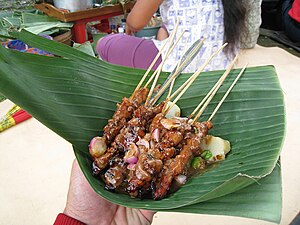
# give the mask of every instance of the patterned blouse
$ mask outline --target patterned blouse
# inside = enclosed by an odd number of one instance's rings
[[[160,7],[161,16],[164,24],[170,34],[173,30],[177,20],[180,19],[180,24],[177,33],[177,38],[183,30],[187,30],[184,36],[168,58],[163,69],[165,71],[172,71],[184,51],[185,43],[187,43],[187,48],[191,46],[197,39],[205,37],[206,39],[198,55],[186,69],[184,72],[195,72],[223,43],[224,34],[223,15],[223,6],[221,0],[164,0]],[[261,4],[262,0],[241,0],[246,5],[247,9],[245,32],[241,34],[240,45],[236,49],[238,52],[239,48],[252,48],[255,46],[259,33],[259,29],[261,22]],[[205,69],[205,71],[225,69],[231,60],[222,52],[217,55]],[[161,49],[164,41],[153,40],[158,49]],[[163,57],[166,55],[164,50]]]
[[[224,30],[223,21],[223,8],[221,0],[165,0],[160,7],[160,11],[163,23],[166,27],[170,35],[173,30],[177,21],[179,18],[180,24],[175,39],[185,30],[185,34],[166,61],[163,70],[166,71],[172,71],[178,61],[186,48],[187,49],[196,41],[200,38],[206,38],[204,44],[201,48],[199,53],[191,63],[183,72],[195,72],[223,43]],[[210,63],[205,69],[206,71],[222,69],[226,68],[230,61],[224,53],[220,52]],[[159,50],[162,46],[164,41],[159,41],[153,40]],[[163,57],[165,57],[166,51],[163,52]]]

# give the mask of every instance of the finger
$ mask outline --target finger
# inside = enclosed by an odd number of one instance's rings
[[[140,212],[151,225],[153,218],[153,217],[156,212],[148,210],[140,210]]]

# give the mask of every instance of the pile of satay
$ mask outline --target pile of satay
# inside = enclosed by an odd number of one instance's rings
[[[130,97],[124,97],[111,118],[103,129],[103,136],[92,138],[89,147],[90,153],[93,159],[92,170],[93,174],[103,180],[107,189],[128,194],[133,197],[161,199],[168,195],[173,186],[179,186],[184,184],[190,176],[192,170],[198,169],[202,170],[213,161],[207,157],[207,150],[202,147],[201,143],[207,137],[209,129],[213,126],[211,120],[222,103],[246,68],[244,67],[207,121],[199,122],[197,121],[226,78],[235,64],[237,57],[231,62],[228,68],[211,90],[188,117],[180,117],[180,110],[176,103],[202,71],[212,58],[226,46],[226,43],[212,55],[188,80],[172,93],[172,89],[176,78],[195,52],[199,50],[203,42],[203,39],[190,53],[180,60],[176,68],[161,87],[154,94],[164,61],[150,76],[150,71],[160,55],[162,50],[158,54],[151,65]],[[167,55],[171,52],[183,33],[179,37],[177,41],[173,44],[177,26],[170,37]],[[157,103],[160,97],[169,87],[169,93],[166,98]],[[195,166],[194,159],[199,159],[200,164]],[[143,85],[144,81],[149,77],[148,81]],[[147,87],[152,83],[150,91]]]

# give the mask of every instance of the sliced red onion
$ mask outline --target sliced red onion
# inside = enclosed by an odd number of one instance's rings
[[[135,156],[132,156],[128,158],[124,158],[124,161],[127,163],[132,164],[136,164],[138,160],[139,159]]]
[[[131,143],[127,149],[127,153],[126,151],[124,159],[125,158],[130,158],[132,156],[139,156],[140,151],[139,150],[137,146],[135,145],[137,144]]]
[[[145,146],[148,150],[150,146],[148,141],[144,139],[141,139],[135,144]]]
[[[137,164],[135,164],[131,163],[133,164],[128,164],[127,169],[132,170],[134,170],[136,165]]]
[[[102,137],[94,137],[90,142],[89,147],[89,151],[91,155],[91,156],[96,158],[99,157],[104,154],[107,149],[106,142],[105,144],[105,139]]]
[[[91,149],[92,145],[93,147],[98,137],[94,137],[90,142],[89,146]]]
[[[155,141],[156,139],[156,142],[159,142],[159,138],[160,132],[158,128],[154,130],[152,134],[152,135]]]
[[[174,178],[180,185],[186,184],[185,183],[187,179],[188,178],[184,175],[179,175]]]

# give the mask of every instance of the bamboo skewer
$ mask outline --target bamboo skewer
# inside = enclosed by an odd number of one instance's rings
[[[170,84],[170,87],[163,110],[163,114],[167,114],[169,111],[177,102],[209,63],[221,50],[227,46],[227,42],[223,45],[207,59],[203,65],[187,80],[171,95],[171,94],[175,80],[179,73],[179,72],[191,58],[195,52],[199,50],[203,43],[204,39],[203,39],[192,52],[188,54],[184,61],[182,62],[184,53],[181,57],[174,73],[161,89],[159,91],[151,101],[149,105],[154,105],[160,96],[167,88]],[[166,60],[169,56],[182,37],[185,31],[184,30],[175,43],[172,45],[179,25],[179,21],[177,21],[176,26],[171,35],[169,40],[165,42],[162,48],[158,53],[137,86],[130,98],[132,98],[136,92],[141,86],[143,83],[161,54],[168,42],[169,46],[167,51],[166,56],[158,67],[150,77],[144,87],[147,87],[152,81],[154,79],[149,93],[145,102],[145,106],[148,106],[151,97],[154,91],[154,89]],[[217,82],[205,97],[194,110],[189,117],[189,119],[193,117],[196,112],[199,111],[193,120],[192,124],[197,121],[222,85],[226,78],[229,74],[233,67],[239,55],[237,55],[230,64],[227,69]],[[218,110],[245,70],[248,64],[246,64],[225,94],[209,118],[208,121],[212,120]],[[177,96],[173,102],[167,108],[167,103],[175,97]],[[186,46],[185,44],[184,52],[186,52]],[[199,109],[202,106],[200,110]]]
[[[197,46],[188,56],[184,61],[178,68],[177,72],[180,71],[191,58],[201,47],[203,43],[205,40],[205,38],[203,38],[199,44]]]
[[[218,104],[209,118],[208,121],[211,121],[222,104],[233,88],[237,82],[244,72],[248,65],[248,63],[247,63],[240,72],[239,74],[229,88],[221,100]]]
[[[181,65],[183,58],[183,57],[186,52],[187,48],[187,40],[184,47],[184,50],[182,55],[181,55],[178,65],[177,64],[175,73],[177,75],[176,73],[178,73],[180,65]],[[174,74],[171,78],[172,81],[170,85],[169,91],[167,97],[168,99],[170,95],[171,95],[174,84],[175,83],[176,77],[173,78]],[[167,83],[165,86],[167,87]],[[154,101],[153,104],[155,104]]]
[[[235,63],[231,63],[230,65],[222,76],[220,82],[217,82],[217,86],[216,87],[212,92],[210,95],[206,95],[209,96],[202,108],[201,108],[193,120],[193,123],[198,120],[198,119],[202,114],[215,95],[221,86],[222,84],[225,80],[225,79],[230,72],[234,64]],[[201,107],[196,107],[198,108],[197,110]],[[199,106],[201,104],[200,102]]]
[[[167,44],[169,42],[167,41],[166,41],[160,50],[157,54],[156,56],[150,65],[140,81],[134,91],[132,95],[131,94],[131,99],[132,97],[141,86],[144,81],[150,72],[154,65],[157,61],[160,56],[161,56],[162,52]]]
[[[154,59],[150,65],[147,70],[138,84],[130,98],[132,98],[138,89],[141,87],[142,83],[143,83],[150,72],[154,65],[157,61],[158,59],[161,55],[163,51],[167,44],[168,44],[168,42],[171,47],[172,42],[171,44],[171,41],[169,42],[170,41],[172,36],[175,36],[175,34],[177,31],[179,23],[179,20],[178,20],[175,26],[175,28],[172,34],[171,33],[170,39],[168,40],[164,43],[162,47],[159,51]]]
[[[168,40],[165,44],[167,43],[169,44],[168,47],[167,53],[168,53],[171,47],[177,31],[179,25],[179,21],[178,20],[173,31],[170,36]],[[156,70],[155,73],[155,74],[157,73],[159,68],[162,64],[162,61]],[[151,81],[149,82],[150,81],[148,81],[145,86],[148,86]],[[151,80],[154,79],[150,77]],[[154,76],[153,73],[152,76]]]
[[[189,86],[191,85],[193,81],[197,78],[204,69],[215,55],[219,53],[227,44],[226,42],[223,46],[222,46],[208,59],[206,61],[190,78],[180,87],[170,96],[170,99],[174,98],[178,93],[188,85]]]
[[[220,47],[216,52],[211,55],[209,59],[206,60],[206,61],[193,75],[182,85],[170,96],[169,100],[170,100],[176,96],[178,93],[178,95],[172,103],[168,108],[166,112],[164,112],[164,114],[168,113],[168,112],[176,103],[180,98],[186,91],[194,81],[200,74],[208,64],[214,56],[216,56],[221,50],[227,46],[227,43],[226,43]]]
[[[230,64],[227,69],[224,73],[219,79],[217,82],[209,92],[199,104],[191,114],[189,117],[190,120],[194,115],[200,108],[205,102],[213,92],[215,89],[219,89],[222,84],[226,78],[229,74],[234,65],[238,58],[238,55],[236,55],[236,56]]]
[[[184,30],[180,35],[176,42],[175,42],[173,46],[169,46],[171,47],[168,49],[166,57],[163,60],[158,68],[156,75],[150,90],[147,98],[145,104],[147,106],[153,93],[154,89],[159,77],[162,70],[162,68],[166,60],[169,56],[180,40],[185,32]],[[152,76],[146,84],[145,87],[147,87],[152,80],[154,76]],[[175,35],[172,37],[174,40]],[[173,42],[173,40],[170,41]]]
[[[166,83],[159,91],[153,99],[152,98],[151,105],[155,104],[155,103],[161,95],[167,88],[170,83],[170,82],[174,83],[177,76],[182,67],[185,66],[185,65],[195,53],[196,52],[199,50],[203,43],[205,39],[203,39],[197,46],[187,57],[184,61],[183,63],[179,63],[175,72]],[[170,87],[169,93],[167,98],[169,98],[171,94],[172,88]]]
[[[166,56],[162,61],[161,63],[154,73],[155,74],[156,74],[160,71],[161,73],[162,69],[162,68],[165,62],[170,55],[171,53],[174,49],[182,37],[185,32],[186,31],[183,31],[176,42],[175,41],[174,45],[169,48],[167,52]],[[152,75],[145,85],[144,87],[146,87],[150,84],[153,79],[154,75],[152,73]]]
[[[168,104],[170,95],[171,95],[172,91],[177,75],[177,74],[180,70],[182,66],[181,67],[181,62],[184,54],[183,53],[180,59],[180,62],[177,66],[176,70],[172,77],[169,79],[172,80],[166,100],[163,108],[162,111],[163,112],[165,111]],[[154,105],[156,101],[157,101],[159,97],[163,92],[161,93],[157,93],[157,94],[154,98],[152,104],[153,105]],[[161,90],[166,89],[168,86],[169,80],[168,80],[165,86],[161,88]],[[186,51],[187,43],[185,44],[185,48],[184,52]],[[202,42],[200,46],[200,43],[199,45],[199,49],[203,42]],[[193,51],[194,52],[190,54],[192,54],[195,52]],[[185,60],[184,63],[186,62]]]

